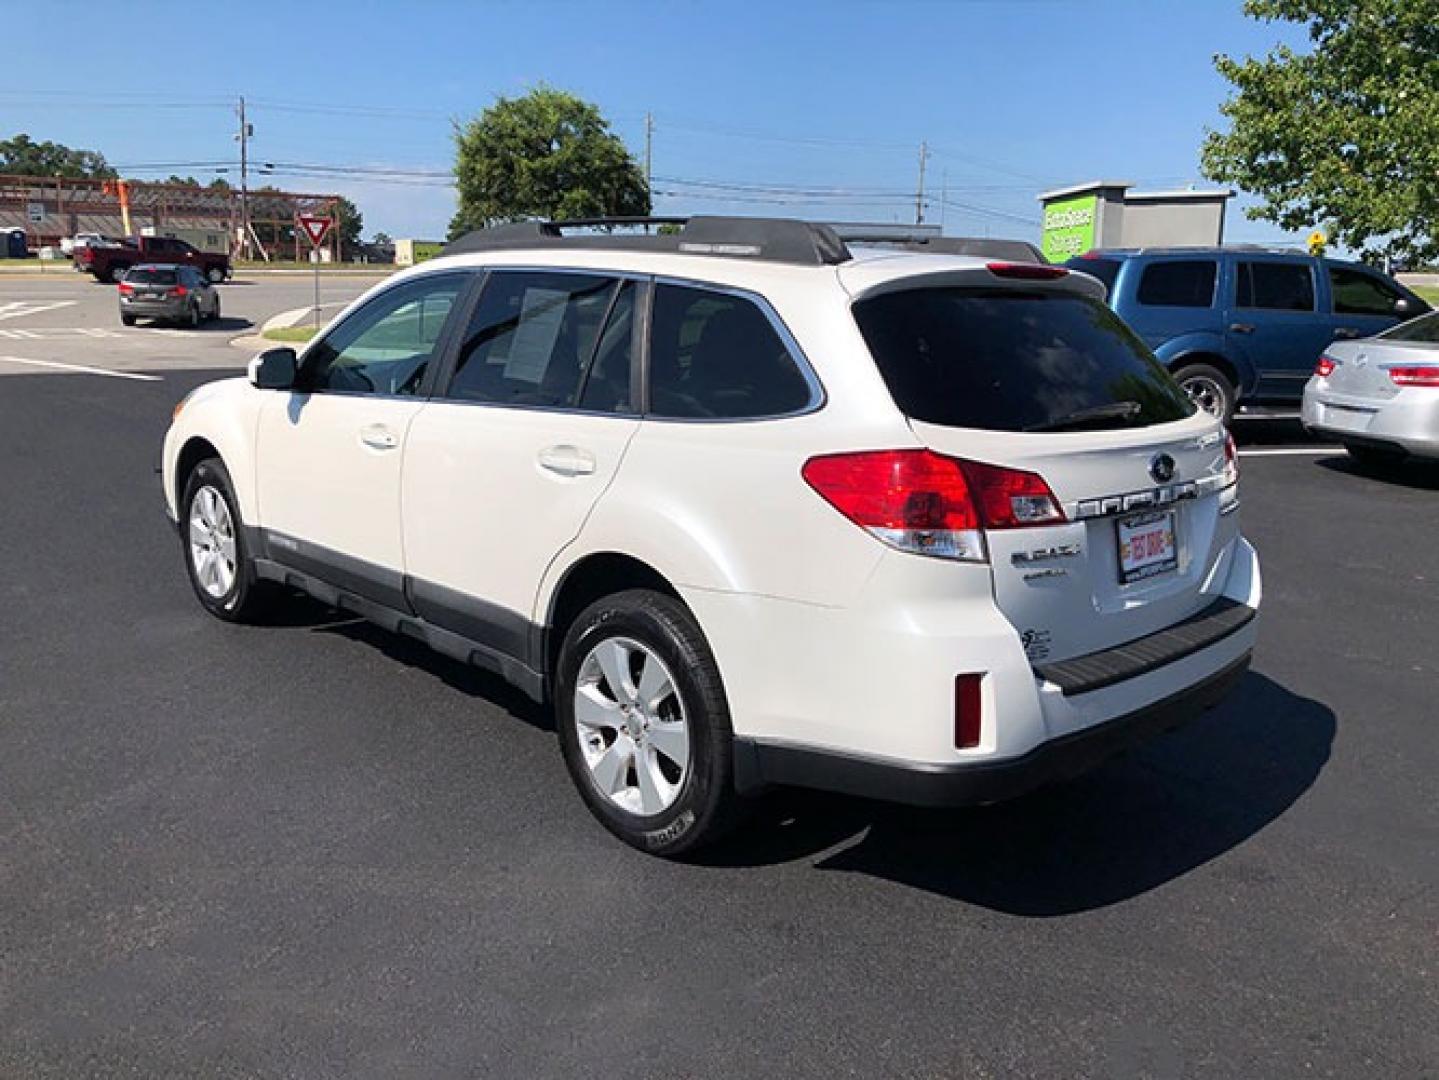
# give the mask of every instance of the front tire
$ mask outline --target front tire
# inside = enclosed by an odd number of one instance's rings
[[[720,674],[711,651],[691,613],[674,597],[647,590],[631,590],[600,599],[582,612],[566,633],[557,664],[555,699],[561,749],[570,775],[591,813],[617,837],[639,850],[665,857],[681,856],[721,837],[734,822],[740,801],[732,782],[732,726]]]
[[[1227,426],[1231,423],[1237,402],[1237,390],[1224,374],[1210,365],[1197,363],[1181,367],[1172,373],[1193,404],[1221,421]]]
[[[231,622],[254,622],[273,600],[273,588],[256,577],[241,518],[228,472],[219,458],[210,458],[198,463],[186,480],[180,504],[180,534],[189,580],[202,607],[217,618]]]

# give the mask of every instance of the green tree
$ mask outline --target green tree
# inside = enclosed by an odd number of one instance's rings
[[[102,154],[94,151],[73,149],[60,144],[48,141],[36,143],[28,134],[20,133],[9,139],[0,141],[0,174],[74,178],[114,178],[118,174],[106,162]]]
[[[474,120],[456,130],[456,173],[459,207],[449,229],[452,238],[470,230],[506,222],[533,218],[558,219],[607,215],[644,215],[650,211],[650,194],[641,169],[595,105],[566,92],[542,86],[519,98],[500,98]]]
[[[389,234],[383,231],[377,231],[372,238],[372,243],[376,245],[385,246],[393,244],[393,240]]]
[[[1253,19],[1305,25],[1312,48],[1301,53],[1281,45],[1262,58],[1215,57],[1216,68],[1236,89],[1219,110],[1231,122],[1228,132],[1209,132],[1203,148],[1203,169],[1211,179],[1232,183],[1264,200],[1246,213],[1296,232],[1331,222],[1333,241],[1352,249],[1428,260],[1439,252],[1439,0],[1245,0],[1244,11]]]
[[[361,240],[363,217],[357,206],[350,199],[337,195],[332,213],[336,219],[335,226],[338,230],[341,251],[340,255],[341,259],[347,259],[353,256]]]

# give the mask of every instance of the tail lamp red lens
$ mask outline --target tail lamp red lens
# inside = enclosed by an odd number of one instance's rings
[[[119,293],[125,295],[132,295],[134,292],[134,287],[128,283],[121,282],[118,286]]]
[[[955,678],[954,729],[954,746],[959,749],[970,749],[979,746],[982,730],[982,700],[981,693],[983,676],[979,674],[963,674]]]
[[[1330,376],[1335,369],[1337,365],[1336,361],[1327,356],[1321,356],[1314,371],[1314,375],[1324,378]]]
[[[1066,276],[1070,271],[1063,267],[1032,263],[990,262],[985,265],[989,272],[999,277],[1027,280],[1053,280]]]
[[[168,291],[168,295],[173,298],[182,298],[187,295],[188,289],[182,285],[178,285]]]
[[[1224,486],[1229,487],[1237,483],[1239,479],[1239,466],[1237,448],[1232,436],[1226,432],[1225,443]]]
[[[889,545],[911,552],[952,559],[983,561],[986,557],[983,530],[1030,527],[1064,522],[1064,514],[1044,479],[1036,474],[953,458],[926,450],[888,450],[829,455],[809,459],[801,471],[806,482],[839,512]]]
[[[1403,387],[1439,387],[1439,366],[1425,365],[1423,366],[1410,366],[1392,367],[1388,369],[1389,378],[1397,385]]]

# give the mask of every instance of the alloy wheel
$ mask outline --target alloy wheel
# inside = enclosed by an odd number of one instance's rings
[[[237,571],[237,550],[233,519],[225,499],[215,486],[205,485],[197,489],[191,503],[188,527],[190,557],[196,579],[207,594],[218,601],[229,594],[235,582]]]
[[[1194,375],[1183,380],[1182,386],[1192,403],[1210,415],[1222,420],[1224,416],[1226,396],[1224,392],[1213,379],[1202,375]]]
[[[667,810],[678,798],[691,767],[690,731],[685,707],[671,672],[651,648],[631,638],[609,637],[594,645],[580,666],[573,701],[574,720],[582,755],[596,789],[620,808],[634,815],[651,816]]]

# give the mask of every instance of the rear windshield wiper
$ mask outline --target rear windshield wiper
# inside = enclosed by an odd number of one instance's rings
[[[1030,432],[1056,431],[1074,428],[1079,428],[1114,419],[1127,420],[1139,414],[1143,407],[1139,402],[1128,400],[1100,405],[1078,410],[1058,418],[1025,427],[1023,431]]]

